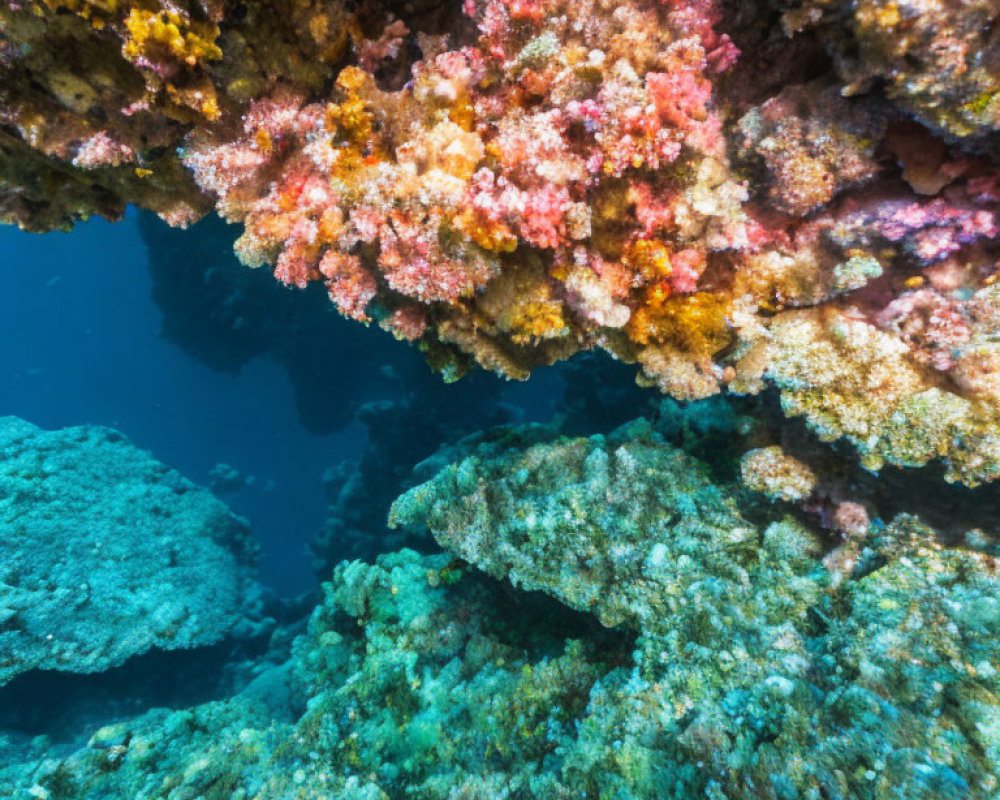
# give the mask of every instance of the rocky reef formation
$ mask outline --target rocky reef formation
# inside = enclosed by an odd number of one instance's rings
[[[359,408],[355,419],[367,428],[368,437],[362,454],[333,466],[323,475],[328,499],[326,521],[310,545],[319,579],[326,580],[337,563],[344,559],[372,560],[378,554],[405,546],[419,551],[427,548],[427,538],[408,529],[389,529],[387,521],[391,504],[402,492],[430,477],[450,455],[491,437],[493,427],[518,421],[531,412],[564,432],[614,427],[635,416],[637,411],[656,409],[659,395],[654,389],[636,387],[628,378],[628,368],[598,353],[579,356],[552,369],[546,388],[551,394],[552,410],[526,407],[523,398],[511,398],[502,391],[502,384],[486,373],[475,373],[454,384],[445,384],[426,371],[408,376],[397,399],[373,401]],[[731,433],[732,417],[727,406],[720,403],[683,412],[675,406],[665,413],[678,422],[678,431],[697,414],[705,424],[689,435],[725,453],[717,432]]]
[[[892,102],[932,128],[951,136],[984,139],[1000,130],[1000,35],[996,28],[1000,7],[992,0],[976,0],[967,3],[866,0],[851,5],[809,0],[779,3],[783,9],[782,25],[789,33],[815,28],[832,53],[848,95],[867,93],[880,84]]]
[[[779,506],[745,507],[735,487],[718,483],[700,462],[670,444],[646,421],[633,422],[605,437],[561,438],[538,426],[496,432],[407,494],[395,505],[395,521],[427,525],[452,554],[422,555],[406,550],[340,566],[286,662],[266,669],[237,697],[184,710],[159,710],[108,725],[67,754],[38,743],[0,761],[0,795],[20,790],[52,800],[124,796],[218,800],[285,797],[395,798],[578,797],[657,798],[942,798],[990,800],[1000,787],[1000,589],[995,540],[974,531],[960,548],[944,548],[933,531],[913,515],[875,522],[846,542],[826,540]]]
[[[300,378],[301,397],[375,352],[333,328],[323,291],[341,315],[414,343],[449,381],[477,365],[512,378],[592,349],[639,367],[641,382],[670,395],[657,412],[602,436],[561,437],[556,426],[523,426],[471,434],[416,467],[419,480],[391,508],[399,539],[366,539],[412,468],[441,442],[503,419],[495,391],[470,402],[402,375],[403,399],[364,406],[374,445],[362,460],[330,476],[331,516],[315,555],[334,576],[302,637],[284,628],[254,682],[230,699],[118,721],[94,733],[86,746],[0,743],[0,792],[46,798],[490,798],[995,800],[1000,789],[1000,547],[985,483],[1000,478],[1000,11],[997,0],[633,0],[476,0],[411,3],[327,0],[13,0],[0,6],[0,219],[34,231],[66,227],[94,213],[115,218],[132,202],[181,227],[212,211],[240,227],[235,256],[305,294],[265,285],[261,273],[223,280],[210,255],[222,228],[175,274],[176,240],[146,224],[161,303],[191,309],[167,333],[225,368],[267,351]],[[1,425],[0,523],[0,682],[26,669],[101,670],[143,650],[213,642],[244,619],[251,549],[244,528],[220,504],[103,431],[45,434],[13,420]],[[588,433],[592,405],[618,420],[648,411],[648,402],[582,359],[567,369],[564,431]],[[427,529],[446,554],[398,550],[369,563],[336,559],[416,540]],[[303,405],[317,430],[343,423],[360,393],[336,411]],[[723,392],[762,398],[734,406],[676,406]],[[941,507],[929,515],[914,490],[928,487]],[[934,495],[941,478],[965,487]]]
[[[515,379],[582,350],[601,348],[640,366],[643,380],[680,399],[778,389],[786,414],[801,416],[823,439],[851,441],[868,469],[945,462],[947,479],[973,486],[1000,475],[1000,358],[997,344],[1000,178],[997,160],[1000,9],[994,0],[790,2],[491,0],[416,3],[368,2],[18,0],[0,8],[0,218],[34,230],[62,227],[94,213],[114,217],[131,201],[183,226],[211,208],[244,228],[235,252],[249,266],[269,265],[287,286],[323,285],[340,313],[416,343],[435,367],[453,379],[475,363]]]
[[[0,685],[29,669],[87,673],[104,671],[152,648],[167,650],[212,645],[231,633],[250,633],[262,621],[261,594],[254,577],[255,544],[246,525],[212,495],[130,445],[120,434],[105,428],[82,427],[46,432],[15,417],[0,418]]]
[[[580,731],[603,733],[600,780],[604,793],[643,797],[990,797],[1000,785],[996,653],[990,640],[1000,621],[999,585],[994,555],[940,548],[932,530],[906,515],[870,527],[822,558],[824,543],[790,516],[755,525],[740,514],[731,494],[712,484],[702,466],[668,444],[643,421],[604,436],[527,444],[501,440],[480,448],[397,500],[392,516],[399,523],[424,522],[443,546],[480,568],[530,590],[542,590],[574,608],[595,614],[604,624],[626,626],[640,634],[632,673],[605,693],[594,719],[581,720]]]

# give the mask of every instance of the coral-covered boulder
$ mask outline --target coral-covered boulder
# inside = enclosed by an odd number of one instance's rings
[[[39,669],[86,673],[105,670],[152,648],[187,648],[216,643],[255,613],[259,592],[252,573],[255,549],[246,525],[211,494],[129,444],[123,436],[109,429],[89,426],[46,432],[15,417],[0,418],[0,684],[25,671]]]
[[[996,797],[1000,707],[1000,584],[994,562],[983,553],[937,547],[931,530],[903,516],[870,537],[856,566],[841,584],[821,589],[825,568],[809,555],[811,538],[799,525],[777,522],[761,537],[745,536],[740,547],[714,547],[705,532],[727,522],[724,493],[700,474],[674,492],[694,505],[661,519],[655,580],[638,578],[633,597],[657,598],[674,611],[646,621],[644,636],[607,630],[538,593],[514,591],[445,554],[422,556],[406,550],[340,565],[286,663],[265,670],[236,697],[177,711],[159,709],[100,728],[73,752],[48,750],[45,740],[11,756],[0,741],[0,796],[24,790],[51,800],[102,800],[107,797],[202,798],[209,800],[333,797],[349,800],[492,798],[616,797],[631,800],[786,800],[793,797],[853,800],[992,800]],[[549,485],[559,485],[557,465],[566,456],[565,499],[587,483],[574,468],[573,456],[603,450],[597,440],[571,440],[549,448]],[[487,493],[509,479],[526,510],[530,493],[517,473],[539,446],[513,448],[508,439],[510,473],[497,470],[481,487]],[[538,560],[537,574],[573,576],[578,535]],[[600,558],[601,503],[569,512],[591,521],[595,565]],[[664,462],[689,467],[694,463],[664,446]],[[651,521],[658,517],[654,500],[644,507]],[[511,516],[507,530],[530,525]],[[531,546],[509,539],[523,553]]]
[[[747,521],[726,486],[714,483],[701,464],[672,448],[640,421],[609,435],[524,444],[514,436],[481,446],[396,501],[395,521],[425,523],[444,547],[467,562],[525,589],[540,590],[609,624],[640,632],[631,674],[606,673],[593,687],[570,744],[564,745],[561,777],[570,784],[588,773],[623,797],[787,798],[791,797],[892,798],[993,798],[1000,781],[997,769],[1000,605],[993,544],[978,552],[940,547],[935,532],[907,514],[871,526],[821,559],[822,540],[792,519]]]
[[[750,602],[747,570],[760,571],[766,549],[779,539],[798,544],[800,561],[818,550],[808,533],[789,523],[766,535],[742,517],[731,494],[711,481],[704,466],[667,442],[642,419],[605,436],[563,439],[525,446],[518,436],[479,446],[471,455],[442,469],[434,478],[404,494],[393,506],[390,524],[425,524],[442,546],[497,578],[506,578],[524,589],[545,591],[574,609],[593,612],[606,626],[622,624],[653,633],[690,612],[678,598],[709,585],[729,587],[719,595]],[[782,555],[793,564],[792,551]]]

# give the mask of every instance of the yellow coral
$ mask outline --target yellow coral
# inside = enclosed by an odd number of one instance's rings
[[[368,79],[367,74],[355,67],[346,67],[338,77],[335,85],[346,96],[342,102],[329,104],[326,111],[327,128],[336,135],[351,143],[360,145],[372,135],[373,116],[358,93]]]
[[[630,245],[623,260],[626,265],[639,272],[646,281],[658,281],[669,277],[673,271],[670,256],[670,250],[664,243],[658,240],[640,240]]]
[[[35,11],[40,14],[45,10],[54,13],[64,9],[70,11],[88,22],[95,30],[102,30],[118,11],[120,5],[119,0],[41,0],[41,3],[32,4]]]
[[[642,345],[653,343],[669,343],[689,353],[701,356],[711,356],[727,346],[732,339],[727,320],[728,299],[724,296],[709,292],[703,292],[687,295],[670,295],[669,289],[661,283],[646,289],[643,294],[643,303],[633,314],[625,329],[631,340]]]
[[[465,209],[451,221],[452,227],[483,249],[493,252],[511,253],[517,248],[518,240],[516,235],[506,223],[486,221],[472,209]]]
[[[564,335],[568,330],[563,314],[563,308],[560,303],[550,300],[535,300],[519,304],[511,310],[511,314],[502,320],[510,334],[510,338],[515,344],[526,345],[542,340]]]
[[[193,67],[201,60],[219,60],[222,56],[222,50],[214,43],[220,32],[217,25],[206,23],[201,23],[187,19],[175,10],[150,11],[133,7],[124,22],[129,36],[123,47],[123,53],[130,61],[142,58],[153,58],[158,48],[165,48],[172,56]]]

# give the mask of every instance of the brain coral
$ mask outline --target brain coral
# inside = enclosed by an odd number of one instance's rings
[[[0,684],[29,669],[87,672],[103,671],[151,648],[172,649],[214,644],[254,615],[258,588],[252,576],[255,548],[246,526],[209,493],[130,445],[120,434],[105,428],[79,427],[49,433],[11,416],[0,421]]]

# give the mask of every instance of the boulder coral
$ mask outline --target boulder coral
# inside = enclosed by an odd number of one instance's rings
[[[210,209],[242,227],[236,254],[249,266],[267,266],[289,287],[322,282],[340,313],[415,343],[445,376],[454,379],[476,364],[515,379],[580,351],[599,348],[641,368],[641,380],[681,400],[777,387],[785,406],[826,438],[851,440],[869,468],[946,461],[948,478],[972,485],[994,479],[1000,422],[1000,363],[994,351],[1000,193],[996,145],[999,8],[994,0],[914,2],[758,1],[734,7],[714,0],[530,0],[475,0],[406,4],[370,2],[17,0],[0,9],[0,218],[33,230],[63,227],[91,214],[119,217],[126,202],[148,207],[173,224],[186,225]],[[914,412],[931,402],[939,411],[932,417]]]
[[[153,648],[165,650],[213,645],[232,633],[252,634],[263,623],[262,594],[253,574],[256,546],[245,523],[210,494],[129,444],[121,434],[106,428],[82,427],[46,432],[13,416],[0,420],[0,685],[31,669],[84,673],[103,672]]]

